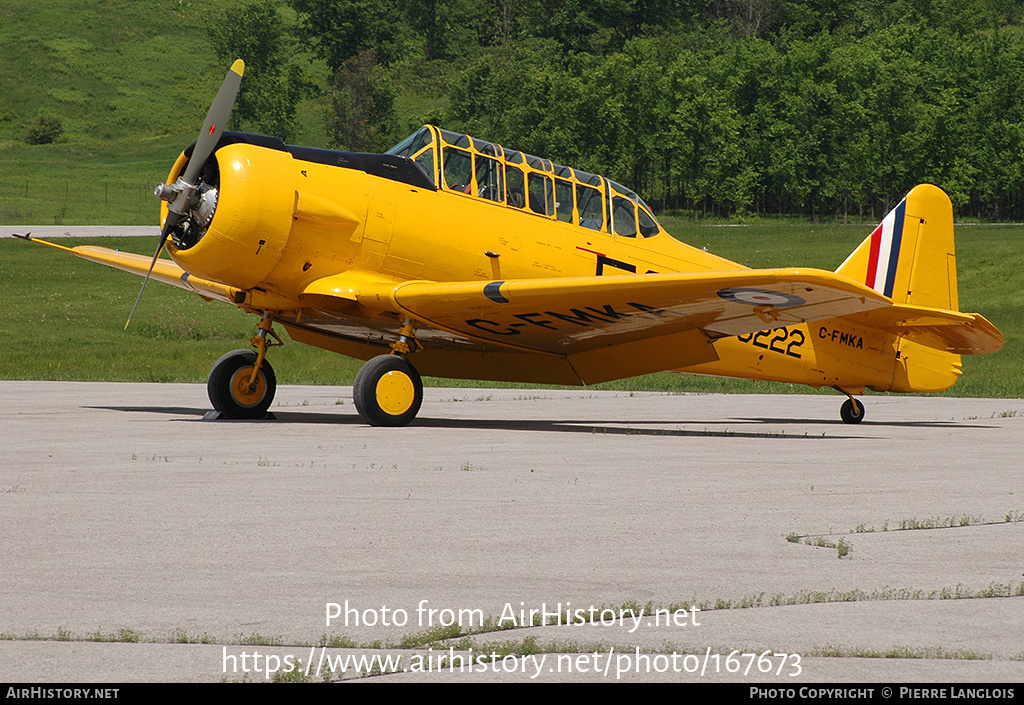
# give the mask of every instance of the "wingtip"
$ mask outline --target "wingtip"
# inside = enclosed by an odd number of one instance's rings
[[[243,60],[237,58],[231,67],[231,71],[241,76],[244,74],[244,69],[245,65]]]

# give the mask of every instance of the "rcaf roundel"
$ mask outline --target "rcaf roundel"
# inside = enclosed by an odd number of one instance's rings
[[[779,308],[798,306],[805,304],[805,300],[801,297],[780,292],[760,289],[735,287],[724,289],[717,292],[720,297],[724,299],[753,306],[769,306]]]

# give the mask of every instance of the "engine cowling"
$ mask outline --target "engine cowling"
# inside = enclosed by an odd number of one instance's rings
[[[232,143],[218,149],[203,170],[196,203],[187,219],[172,231],[173,240],[168,246],[172,258],[190,274],[242,289],[250,289],[264,281],[280,260],[289,236],[295,204],[295,181],[292,155],[288,152],[242,143]],[[167,183],[173,183],[189,159],[183,153],[172,168]],[[162,210],[162,219],[167,217],[166,203]]]

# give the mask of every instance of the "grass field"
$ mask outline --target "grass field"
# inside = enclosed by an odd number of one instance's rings
[[[0,242],[0,296],[6,312],[0,323],[0,379],[204,382],[214,361],[227,351],[247,347],[257,320],[226,304],[202,301],[198,296],[154,282],[148,289],[129,331],[122,329],[141,282],[140,278],[5,236]],[[964,358],[964,376],[947,394],[959,396],[1024,397],[1024,314],[1014,292],[1024,290],[1024,271],[1018,266],[1021,226],[980,224],[958,226],[958,258],[961,310],[981,312],[1003,331],[1007,345],[995,355]],[[689,243],[754,267],[801,265],[834,269],[871,229],[868,225],[813,224],[775,221],[739,227],[697,225],[682,219],[664,218],[666,228]],[[284,347],[272,350],[271,359],[281,384],[351,384],[360,362],[289,341]],[[701,392],[810,392],[808,387],[661,373],[600,385],[604,388]],[[142,238],[106,238],[87,242],[150,255],[154,243]],[[482,386],[480,382],[426,379],[428,385]],[[84,241],[61,240],[66,245],[80,244]]]
[[[221,79],[213,69],[214,56],[203,28],[204,13],[191,3],[78,0],[32,2],[28,0],[6,0],[0,8],[0,43],[8,49],[0,59],[0,170],[0,223],[142,223],[150,212],[152,188],[194,134]],[[27,145],[23,136],[40,114],[56,116],[64,129],[56,144]]]
[[[164,178],[181,150],[194,140],[229,65],[216,57],[206,30],[235,0],[155,0],[146,3],[128,0],[2,0],[0,14],[0,72],[0,224],[105,224],[140,225],[154,222],[153,188]],[[421,124],[424,115],[445,105],[445,82],[457,68],[437,61],[427,67],[402,64],[394,68],[396,142]],[[328,147],[324,121],[327,99],[311,94],[297,104],[294,143],[317,147]],[[326,84],[324,63],[308,56],[305,44],[293,42],[289,53],[312,83]],[[42,114],[59,119],[62,129],[56,143],[27,144],[26,135]],[[281,17],[294,22],[294,14],[283,6]],[[254,129],[235,120],[229,129]]]

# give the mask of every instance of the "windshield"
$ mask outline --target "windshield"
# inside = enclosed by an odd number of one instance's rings
[[[433,141],[433,136],[427,127],[423,127],[385,152],[387,154],[405,157],[409,157],[416,154],[420,149]]]

